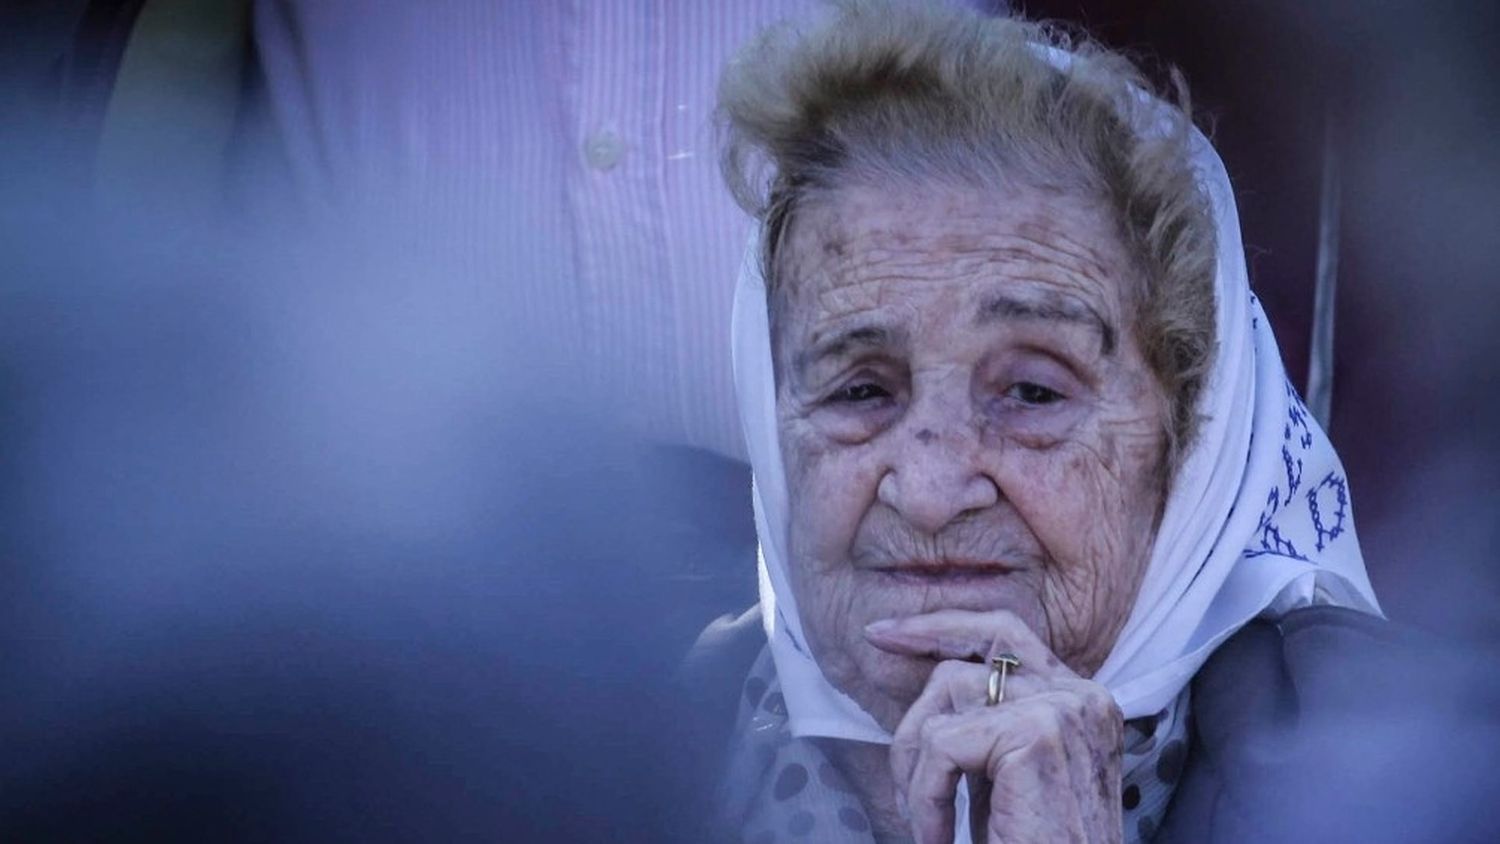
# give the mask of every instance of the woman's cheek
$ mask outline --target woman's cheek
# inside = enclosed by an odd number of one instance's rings
[[[1045,551],[1048,578],[1074,592],[1112,581],[1111,569],[1129,569],[1131,551],[1127,546],[1124,494],[1119,477],[1099,459],[1096,451],[1077,442],[1063,439],[1049,449],[1037,450],[1015,445],[1005,457],[1001,490]],[[1071,600],[1090,604],[1092,596],[1073,595]]]
[[[832,446],[858,446],[867,443],[891,426],[899,418],[900,408],[893,402],[870,402],[856,405],[831,405],[818,408],[809,414],[809,422],[813,429]]]
[[[1053,559],[1061,563],[1072,558],[1065,552],[1071,542],[1099,524],[1101,514],[1095,508],[1108,504],[1092,492],[1095,482],[1081,467],[1077,446],[1064,438],[1047,436],[1040,447],[1023,436],[1010,436],[1001,465],[1005,467],[1000,488],[1005,497],[1016,509]]]
[[[843,563],[867,501],[873,498],[872,472],[860,461],[862,449],[831,442],[815,424],[783,427],[782,439],[788,486],[794,556],[822,568]]]
[[[1049,645],[1077,672],[1091,673],[1107,653],[1113,637],[1128,611],[1150,547],[1150,525],[1138,519],[1133,484],[1120,467],[1102,459],[1099,445],[1065,441],[1049,451],[1033,451],[1016,447],[1006,465],[1007,495],[1047,555],[1043,592]]]

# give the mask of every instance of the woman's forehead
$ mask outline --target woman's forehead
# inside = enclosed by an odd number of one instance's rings
[[[1105,206],[1084,199],[1030,189],[1013,190],[1002,197],[960,187],[901,192],[849,187],[801,208],[789,235],[783,259],[784,305],[808,345],[824,342],[830,332],[866,317],[910,323],[947,319],[976,324],[1007,318],[1039,318],[1089,324],[1099,331],[1102,350],[1110,351],[1118,334],[1130,264]]]

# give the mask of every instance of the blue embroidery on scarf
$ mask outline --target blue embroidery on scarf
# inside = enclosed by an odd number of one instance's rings
[[[1284,431],[1284,439],[1291,441],[1293,429],[1300,430],[1298,441],[1303,451],[1311,448],[1313,441],[1313,434],[1307,422],[1309,412],[1305,404],[1289,379],[1285,381],[1288,400],[1288,421]]]
[[[1290,504],[1294,496],[1301,488],[1303,469],[1303,462],[1300,456],[1294,456],[1290,447],[1295,435],[1301,451],[1310,450],[1314,438],[1307,420],[1309,412],[1288,377],[1284,382],[1288,403],[1288,418],[1283,431],[1282,460],[1287,478],[1287,490],[1282,505]]]
[[[1273,487],[1268,496],[1266,508],[1259,520],[1257,530],[1260,548],[1256,549],[1247,549],[1244,554],[1245,559],[1271,554],[1284,556],[1308,562],[1307,557],[1298,551],[1294,543],[1283,537],[1273,521],[1281,505],[1281,496],[1279,487]]]
[[[1319,484],[1308,491],[1307,498],[1313,526],[1317,534],[1316,546],[1319,551],[1324,550],[1326,546],[1343,533],[1347,514],[1348,497],[1346,480],[1335,472],[1330,472]],[[1324,509],[1320,504],[1320,492],[1328,488],[1334,492],[1334,509],[1331,526],[1325,526],[1323,521]]]
[[[1303,466],[1301,458],[1293,458],[1288,446],[1284,445],[1281,450],[1282,458],[1287,478],[1287,491],[1285,499],[1281,504],[1290,504],[1293,496],[1300,488]]]

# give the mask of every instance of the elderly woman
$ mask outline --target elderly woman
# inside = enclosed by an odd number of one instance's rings
[[[722,810],[743,840],[1108,841],[1199,837],[1193,826],[1213,804],[1212,752],[1188,738],[1217,735],[1234,683],[1200,707],[1189,685],[1213,654],[1256,650],[1295,625],[1360,626],[1361,613],[1307,608],[1335,604],[1378,615],[1354,532],[1345,478],[1332,447],[1287,382],[1269,325],[1248,287],[1233,198],[1220,161],[1180,107],[1156,96],[1129,62],[1092,45],[1068,46],[1034,24],[933,6],[848,4],[811,32],[773,31],[726,71],[720,93],[727,129],[726,172],[735,193],[761,224],[739,284],[733,330],[736,380],[754,476],[765,644],[743,687]]]

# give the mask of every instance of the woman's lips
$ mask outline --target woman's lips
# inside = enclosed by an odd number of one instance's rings
[[[930,585],[939,584],[958,584],[993,579],[1011,574],[1018,570],[1018,566],[987,561],[971,563],[921,563],[875,566],[867,570],[877,574],[901,582]]]

